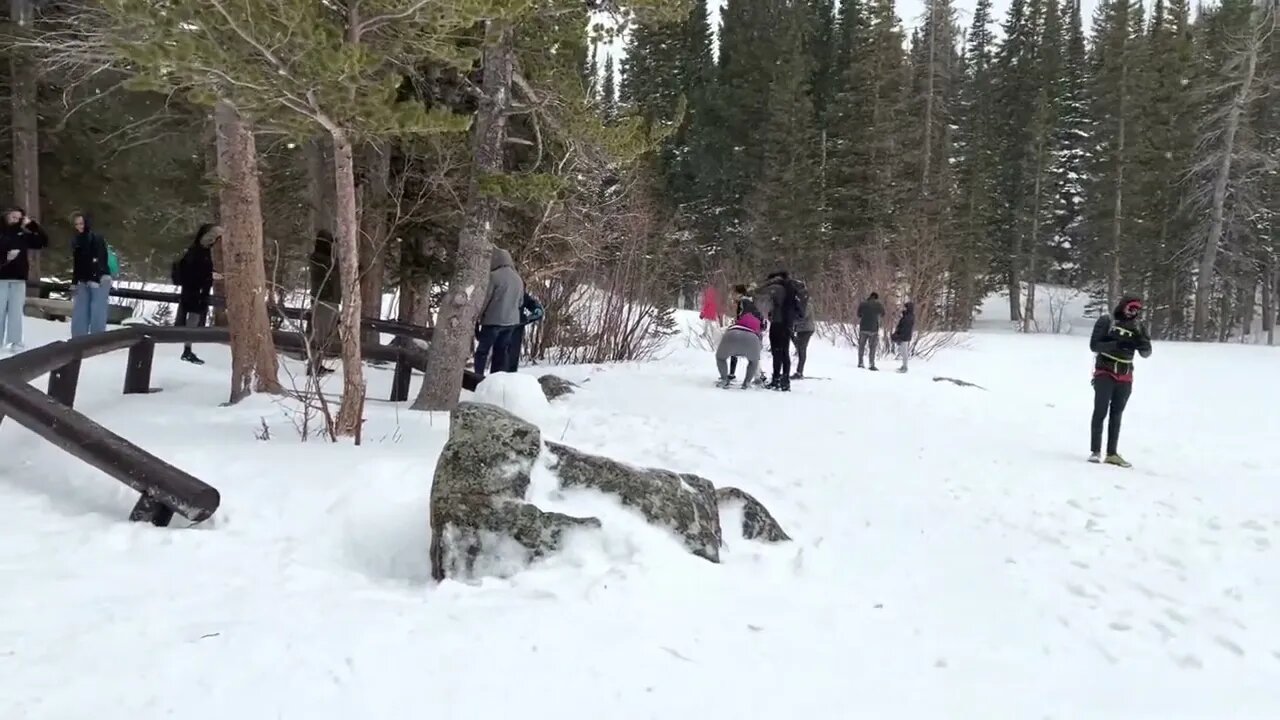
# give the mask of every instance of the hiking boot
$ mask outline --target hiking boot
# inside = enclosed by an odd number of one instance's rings
[[[1102,460],[1100,452],[1092,452],[1088,458],[1088,462],[1096,464],[1100,464]]]
[[[206,363],[191,351],[188,350],[183,353],[180,360],[197,365],[202,365]]]
[[[871,371],[878,371],[878,368],[875,366],[873,365],[869,367],[870,372]]]
[[[791,379],[799,380],[804,379],[804,376],[802,372],[795,372],[791,377]]]
[[[1124,468],[1130,468],[1133,466],[1121,456],[1113,453],[1114,454],[1108,454],[1104,462],[1106,464]]]
[[[727,378],[722,378],[717,381],[716,387],[723,388],[728,388],[733,380],[731,376]]]

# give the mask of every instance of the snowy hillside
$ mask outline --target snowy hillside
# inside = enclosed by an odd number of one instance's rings
[[[715,389],[712,355],[678,338],[658,363],[557,370],[583,386],[577,394],[528,412],[549,439],[632,462],[688,471],[750,491],[766,503],[796,541],[772,546],[729,538],[720,566],[689,555],[676,540],[601,495],[541,489],[552,509],[590,511],[610,530],[576,536],[568,550],[508,579],[432,584],[427,561],[429,485],[449,420],[384,402],[371,403],[365,447],[299,442],[287,408],[267,397],[225,409],[229,356],[224,348],[205,348],[205,368],[178,363],[176,347],[160,350],[154,376],[160,395],[121,396],[124,353],[88,360],[82,373],[77,408],[220,489],[224,506],[205,527],[160,529],[127,523],[134,494],[8,420],[0,424],[0,539],[0,718],[17,720],[258,719],[316,720],[426,716],[452,720],[650,718],[976,718],[1271,718],[1280,716],[1280,485],[1276,483],[1280,350],[1259,347],[1157,343],[1153,357],[1139,364],[1121,446],[1134,470],[1087,465],[1090,356],[1079,328],[1072,335],[977,333],[903,375],[857,371],[852,353],[814,342],[809,371],[823,378],[797,382],[791,394]],[[28,342],[64,338],[67,325],[30,322]],[[391,371],[371,369],[370,398],[387,398]],[[964,379],[985,389],[932,381],[934,375]]]

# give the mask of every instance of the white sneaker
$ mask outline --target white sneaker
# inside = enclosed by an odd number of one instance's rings
[[[1094,453],[1090,454],[1088,458],[1088,462],[1092,463],[1097,464],[1101,463],[1101,457],[1100,453]]]

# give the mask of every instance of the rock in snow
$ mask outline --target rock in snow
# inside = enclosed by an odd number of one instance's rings
[[[722,487],[715,490],[719,504],[724,505],[741,503],[743,509],[742,534],[745,539],[769,542],[789,541],[790,538],[766,507],[753,496],[735,487]]]
[[[587,454],[566,446],[548,442],[546,447],[556,458],[555,469],[563,486],[592,488],[615,496],[625,505],[639,510],[649,522],[669,529],[679,535],[690,552],[713,562],[719,562],[721,535],[715,489],[711,482],[697,476],[658,469],[636,467],[606,458]]]
[[[552,374],[547,374],[538,378],[539,383],[547,400],[550,401],[566,395],[574,393],[578,385]]]
[[[600,527],[599,520],[544,512],[523,500],[530,482],[530,470],[542,447],[538,428],[497,406],[480,403],[462,403],[452,414],[449,438],[437,462],[430,497],[432,575],[439,581],[448,576],[468,576],[477,570],[477,561],[493,562],[498,557],[518,566],[559,547],[567,530]]]
[[[567,530],[602,527],[600,520],[543,511],[524,499],[530,484],[530,472],[543,447],[539,428],[502,407],[467,401],[453,412],[449,438],[437,463],[431,494],[431,562],[435,579],[514,571],[536,558],[561,548]],[[545,446],[563,488],[592,488],[615,497],[624,505],[639,511],[651,524],[672,531],[692,554],[717,563],[722,539],[718,504],[740,501],[744,506],[743,536],[773,542],[789,539],[765,507],[749,494],[735,488],[716,489],[711,482],[698,476],[659,469],[637,467],[549,442]]]

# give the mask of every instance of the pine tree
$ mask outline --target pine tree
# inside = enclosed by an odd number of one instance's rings
[[[1081,281],[1085,231],[1084,212],[1085,180],[1090,154],[1090,123],[1087,90],[1088,59],[1082,21],[1080,0],[1066,0],[1061,5],[1059,26],[1062,32],[1061,57],[1058,91],[1058,118],[1054,148],[1052,189],[1055,194],[1047,280],[1070,285]]]
[[[599,103],[601,114],[606,123],[612,122],[618,118],[618,95],[615,88],[615,80],[616,76],[613,56],[607,53],[603,66],[603,75],[600,85],[600,92]]]

